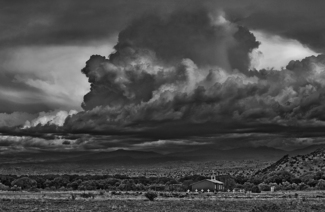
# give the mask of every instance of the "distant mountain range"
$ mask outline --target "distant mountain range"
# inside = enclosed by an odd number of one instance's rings
[[[202,161],[207,160],[232,160],[251,159],[272,160],[280,158],[284,155],[289,154],[286,151],[268,147],[245,147],[243,148],[238,148],[226,150],[222,150],[211,148],[200,148],[192,151],[186,152],[169,154],[169,156],[179,157],[188,160],[198,160]]]
[[[161,163],[173,161],[201,161],[224,160],[243,160],[247,159],[270,160],[277,160],[285,155],[294,156],[307,154],[325,146],[321,145],[314,145],[308,147],[291,151],[286,151],[269,147],[250,147],[230,149],[228,150],[223,150],[211,148],[199,148],[190,151],[167,154],[161,154],[150,151],[140,151],[118,150],[109,152],[71,151],[64,151],[60,152],[54,151],[24,152],[0,154],[0,163],[3,164],[36,163],[57,163],[96,164],[107,164],[126,165],[149,164]]]

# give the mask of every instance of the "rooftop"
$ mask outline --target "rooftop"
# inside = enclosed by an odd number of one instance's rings
[[[205,179],[208,181],[219,184],[225,184],[223,182],[213,179]]]
[[[222,182],[217,180],[211,179],[205,179],[203,180],[202,180],[198,182],[196,182],[190,185],[192,185],[203,181],[207,181],[217,184],[225,184]]]

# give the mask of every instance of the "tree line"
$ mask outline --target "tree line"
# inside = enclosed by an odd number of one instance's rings
[[[191,184],[207,178],[204,176],[196,175],[186,176],[179,179],[175,179],[170,177],[147,177],[143,176],[135,177],[131,177],[124,175],[24,175],[20,176],[14,175],[0,175],[0,190],[63,190],[99,190],[122,191],[147,191],[151,190],[158,191],[174,191],[179,192],[186,191],[191,188]],[[225,190],[242,189],[255,192],[266,191],[270,191],[272,186],[277,190],[305,190],[312,189],[325,190],[325,175],[323,172],[311,173],[313,172],[307,173],[299,177],[299,178],[288,172],[284,171],[277,172],[273,172],[266,175],[261,175],[249,177],[241,175],[233,176],[224,176],[219,179],[217,179],[225,183]]]

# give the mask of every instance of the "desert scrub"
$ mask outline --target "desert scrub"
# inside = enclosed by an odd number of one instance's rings
[[[71,200],[75,200],[76,199],[76,195],[73,193],[69,194],[71,195]]]
[[[90,192],[88,193],[82,193],[81,192],[80,197],[85,198],[90,198],[94,199],[95,196],[96,195]]]
[[[274,203],[265,203],[267,204],[263,204],[259,206],[255,206],[251,211],[252,212],[283,212],[283,211],[280,206]]]
[[[151,201],[154,201],[155,198],[157,198],[157,194],[154,192],[148,191],[150,192],[146,192],[145,195],[146,198]]]

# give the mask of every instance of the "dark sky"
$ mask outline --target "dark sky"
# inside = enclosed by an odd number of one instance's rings
[[[207,145],[222,148],[230,148],[244,146],[267,146],[286,149],[291,149],[322,143],[325,123],[325,58],[322,54],[325,50],[324,0],[210,0],[205,1],[183,0],[176,1],[140,0],[136,1],[124,0],[115,1],[107,0],[88,1],[84,0],[48,0],[12,1],[0,0],[0,124],[2,135],[0,139],[0,151],[18,151],[32,149],[51,149],[60,150],[64,148],[98,150],[111,150],[119,148],[152,150],[167,152]]]

